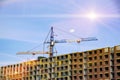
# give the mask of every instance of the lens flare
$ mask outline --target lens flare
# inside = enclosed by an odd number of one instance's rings
[[[74,29],[70,29],[71,34],[72,33],[76,31]]]
[[[94,12],[89,12],[91,13],[87,14],[87,18],[89,18],[91,20],[96,20],[98,18],[98,14]]]

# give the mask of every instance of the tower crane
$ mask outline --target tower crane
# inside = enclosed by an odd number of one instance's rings
[[[53,57],[54,51],[54,47],[56,43],[70,43],[74,42],[78,43],[86,41],[94,41],[98,40],[98,39],[94,37],[82,38],[70,40],[70,39],[54,40],[54,34],[53,27],[51,27],[50,36],[50,40],[49,41],[45,41],[44,44],[49,44],[49,51],[48,52],[44,52],[43,50],[43,52],[37,51],[29,52],[31,51],[23,52],[18,52],[17,55],[31,54],[33,55],[38,54],[49,54],[49,57]]]

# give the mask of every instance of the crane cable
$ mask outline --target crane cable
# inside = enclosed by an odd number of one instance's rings
[[[80,38],[80,36],[70,33],[62,29],[58,28],[55,28],[65,33],[73,36],[73,37]]]
[[[47,40],[50,34],[51,30],[50,29],[43,43],[43,54],[45,50],[45,43]],[[44,53],[43,56],[44,58]]]
[[[42,44],[44,43],[40,43],[40,44],[26,51],[28,52],[33,50],[41,46],[41,44]]]
[[[43,54],[45,50],[45,43],[49,37],[51,31],[50,29],[43,43],[40,43],[40,44],[36,46],[31,49],[28,50],[28,52],[33,50],[39,47],[43,44]],[[77,38],[79,38],[79,36],[68,32],[62,29],[54,27],[60,31],[73,36]],[[44,58],[44,53],[43,56]],[[57,53],[57,49],[56,52]],[[57,55],[58,54],[56,54],[56,55]]]
[[[48,33],[46,38],[45,39],[43,43],[41,43],[38,45],[26,51],[28,52],[33,50],[39,47],[43,44],[43,51],[44,53],[44,49],[45,45],[44,44],[47,40],[50,33],[50,31],[49,29],[49,33]]]

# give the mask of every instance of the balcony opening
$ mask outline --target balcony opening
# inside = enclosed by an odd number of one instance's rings
[[[77,62],[77,59],[74,59],[74,62]]]
[[[120,59],[117,59],[117,63],[120,63]]]
[[[108,55],[105,55],[105,58],[108,58]]]
[[[79,70],[79,72],[81,75],[83,71],[81,70]]]
[[[92,79],[92,75],[89,75],[89,78]]]
[[[119,72],[117,74],[120,78],[120,72]]]
[[[65,55],[65,58],[68,58],[68,55]]]
[[[70,76],[70,80],[72,80],[72,76]]]
[[[77,74],[77,70],[74,70],[74,74]]]
[[[97,54],[97,51],[95,49],[94,54]]]
[[[92,71],[92,69],[89,69],[90,74]]]
[[[89,63],[89,67],[93,66],[92,65],[92,63]]]
[[[77,68],[77,65],[74,65],[74,68]]]
[[[103,74],[100,74],[100,78],[104,77],[103,76]]]
[[[106,66],[108,63],[108,61],[105,61]]]
[[[100,53],[102,53],[102,50],[99,50]]]
[[[97,62],[95,62],[94,65],[97,66]]]
[[[65,79],[66,80],[68,80],[66,76]]]
[[[95,55],[94,60],[97,60],[97,56],[96,57]]]
[[[117,69],[120,70],[120,66],[117,66]]]
[[[102,62],[100,62],[100,65],[102,65]]]
[[[89,57],[90,62],[92,59],[92,57]]]
[[[120,57],[120,53],[116,53],[117,56]]]
[[[102,59],[102,56],[99,56],[100,59]]]
[[[77,78],[77,76],[74,76],[74,79],[76,80]]]
[[[83,55],[82,53],[79,54],[81,58]]]
[[[105,67],[105,70],[108,71],[109,69],[109,67]]]
[[[89,55],[92,55],[92,51],[91,52],[90,50]]]
[[[77,54],[75,52],[74,57],[77,57]]]
[[[64,59],[64,56],[61,56],[61,60]]]
[[[80,62],[83,62],[83,59],[79,59]]]
[[[68,66],[63,67],[67,70],[68,68]]]
[[[78,79],[83,80],[83,77],[81,76],[78,77],[80,78]]]
[[[100,67],[100,71],[103,71],[102,67],[101,69]]]
[[[58,60],[61,58],[58,56],[57,59]]]
[[[109,74],[107,73],[106,72],[105,77],[109,77]]]
[[[97,68],[95,68],[94,71],[97,72]]]
[[[97,74],[95,74],[94,77],[97,78]]]
[[[82,68],[82,64],[80,64],[79,67]]]

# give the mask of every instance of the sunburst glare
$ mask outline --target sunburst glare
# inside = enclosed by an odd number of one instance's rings
[[[90,13],[86,14],[87,18],[89,18],[91,20],[96,20],[99,16],[96,12],[92,11]]]

